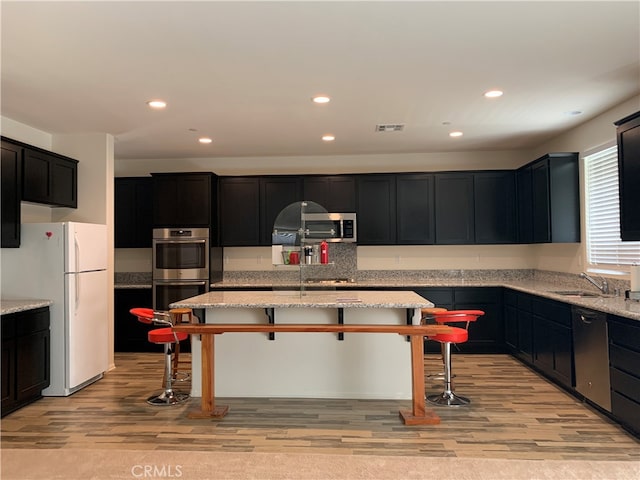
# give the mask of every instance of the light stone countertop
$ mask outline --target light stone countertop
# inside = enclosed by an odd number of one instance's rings
[[[3,315],[36,309],[38,308],[50,306],[53,302],[49,300],[27,299],[14,300],[6,299],[2,299],[0,302],[0,314]]]
[[[299,291],[292,290],[258,291],[238,291],[213,291],[171,304],[171,308],[191,308],[195,309],[210,308],[292,308],[300,307],[311,308],[432,308],[434,304],[412,291],[361,291],[357,290],[343,291],[308,291],[303,294]]]

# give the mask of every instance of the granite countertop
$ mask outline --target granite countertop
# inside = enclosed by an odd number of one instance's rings
[[[237,291],[213,291],[171,304],[172,308],[294,308],[298,307],[315,308],[432,308],[434,304],[412,291],[362,291],[358,290],[346,291],[311,291],[302,293],[296,290],[254,291]]]
[[[583,307],[640,321],[640,302],[625,300],[623,296],[614,295],[587,297],[564,295],[555,292],[565,290],[584,291],[599,294],[595,288],[576,275],[553,272],[547,272],[520,270],[478,270],[476,271],[435,271],[417,272],[387,271],[358,272],[358,277],[354,281],[322,282],[312,282],[305,284],[305,288],[309,288],[309,292],[335,292],[334,287],[342,289],[338,293],[343,297],[361,289],[386,289],[390,288],[407,289],[438,287],[503,287]],[[286,279],[286,275],[274,275],[270,272],[230,272],[237,274],[220,282],[211,284],[211,292],[226,293],[221,290],[239,291],[252,289],[285,290],[300,290],[300,283],[295,276]],[[150,284],[146,282],[116,283],[116,288],[151,288]],[[628,286],[628,280],[626,283],[609,279],[612,291],[616,288],[623,292]],[[255,297],[260,291],[254,291],[250,294]]]
[[[53,302],[49,300],[27,299],[14,300],[6,299],[2,299],[0,302],[0,314],[3,315],[36,309],[38,308],[50,306]]]

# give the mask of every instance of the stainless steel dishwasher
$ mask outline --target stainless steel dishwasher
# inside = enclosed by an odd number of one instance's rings
[[[607,411],[611,411],[610,377],[609,368],[608,337],[607,329],[606,314],[574,306],[572,310],[574,355],[576,390],[591,401]]]

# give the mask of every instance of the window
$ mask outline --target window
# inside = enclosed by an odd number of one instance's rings
[[[617,146],[613,145],[585,156],[585,192],[587,252],[588,262],[592,265],[629,265],[640,262],[640,242],[621,242],[620,233],[618,171]]]

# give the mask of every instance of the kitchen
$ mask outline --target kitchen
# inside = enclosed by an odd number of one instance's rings
[[[272,143],[282,150],[273,147],[266,164],[262,153],[218,156],[213,160],[201,149],[183,157],[137,156],[132,153],[130,157],[114,154],[128,136],[106,133],[87,133],[83,130],[59,131],[33,118],[10,113],[11,103],[3,98],[2,135],[79,159],[78,209],[53,209],[30,203],[22,203],[22,223],[72,221],[107,224],[110,232],[115,231],[113,177],[137,177],[156,172],[212,172],[221,177],[230,176],[385,173],[516,169],[550,152],[587,152],[595,147],[615,140],[614,122],[639,110],[637,75],[633,89],[622,94],[618,100],[585,121],[573,120],[574,126],[521,147],[513,145],[503,148],[448,147],[398,150],[396,137],[370,138],[371,150],[362,150],[354,154],[346,154],[329,145],[325,155],[318,146],[294,155],[281,149],[290,143],[286,137]],[[357,272],[388,272],[394,276],[411,278],[414,271],[445,271],[522,270],[549,271],[576,275],[587,268],[583,242],[564,243],[485,245],[357,245]],[[277,270],[273,267],[270,245],[224,247],[224,273],[230,277],[270,278]],[[112,234],[108,236],[109,292],[114,288],[116,275],[126,274],[151,273],[151,248],[116,249]],[[312,110],[311,92],[303,98],[308,104],[306,117],[321,121],[327,110]],[[164,113],[147,111],[141,115],[148,124],[163,123],[157,118]],[[337,96],[326,107],[344,108],[345,92],[341,99]],[[449,129],[442,122],[452,120],[442,115],[436,128],[445,136]],[[388,136],[409,134],[414,122],[407,120],[406,132],[389,132]],[[114,344],[112,325],[109,331],[109,346]],[[113,301],[109,300],[109,316],[113,317]],[[403,116],[399,111],[390,110],[388,115]],[[191,132],[187,138],[195,140],[199,133]],[[3,15],[12,11],[3,4]],[[452,121],[464,125],[463,120],[458,117]],[[587,288],[588,284],[583,280],[576,283]],[[111,351],[110,366],[116,364]],[[466,128],[464,140],[472,135]],[[137,137],[141,132],[132,132],[129,137]],[[170,101],[167,114],[175,104]],[[380,143],[391,142],[391,148]],[[16,93],[15,98],[27,101]],[[397,120],[380,118],[384,122]],[[507,91],[505,99],[513,93]],[[334,145],[339,145],[340,135]]]

